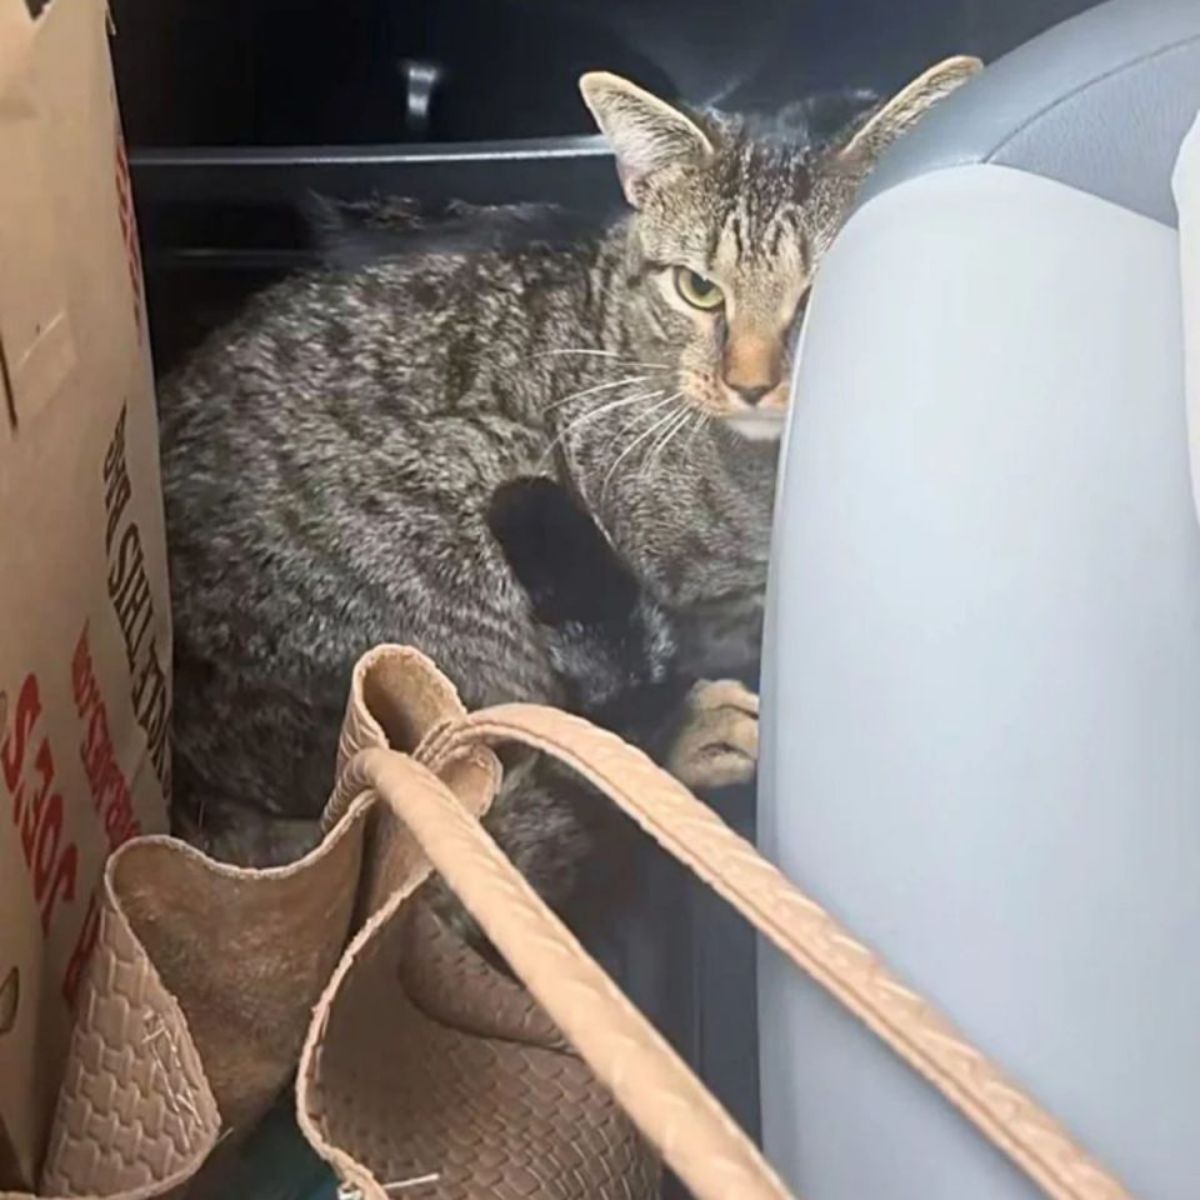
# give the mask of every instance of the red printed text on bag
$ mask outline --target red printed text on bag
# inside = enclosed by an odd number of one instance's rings
[[[139,344],[143,339],[143,322],[141,272],[139,242],[132,197],[132,186],[123,136],[118,122],[116,130],[115,173],[118,201],[118,210],[133,296],[133,313]]]
[[[65,813],[62,792],[56,785],[55,759],[47,736],[39,734],[43,709],[37,678],[30,672],[18,692],[9,727],[0,746],[0,777],[11,802],[11,817],[31,879],[35,903],[39,906],[43,934],[48,935],[59,905],[75,899],[79,856],[76,844],[68,840],[64,828]]]
[[[86,623],[72,659],[72,679],[74,702],[85,729],[80,754],[96,813],[103,824],[110,850],[114,849],[140,832],[140,825],[134,814],[130,787],[116,760],[106,708],[94,669]]]
[[[170,694],[167,669],[169,662],[156,643],[155,632],[159,625],[146,560],[140,524],[130,513],[134,493],[126,456],[126,409],[122,408],[103,463],[106,514],[105,549],[109,560],[108,589],[113,608],[123,636],[131,680],[131,695],[135,716],[146,737],[151,763],[165,795],[170,793],[168,727]]]

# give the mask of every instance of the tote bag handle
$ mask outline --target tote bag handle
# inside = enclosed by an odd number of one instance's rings
[[[674,1170],[701,1200],[736,1196],[754,1200],[790,1195],[775,1173],[708,1091],[528,885],[479,824],[435,777],[473,748],[515,742],[551,755],[604,793],[666,850],[713,888],[786,956],[809,974],[935,1087],[1054,1200],[1128,1200],[1128,1191],[1081,1148],[1058,1123],[955,1031],[949,1022],[891,974],[884,964],[673,778],[620,739],[555,709],[531,705],[505,705],[444,722],[416,750],[415,761],[391,750],[367,749],[350,763],[341,782],[343,793],[369,789],[390,804],[417,838],[429,858],[539,1002]]]

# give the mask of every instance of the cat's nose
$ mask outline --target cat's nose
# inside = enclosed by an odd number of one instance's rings
[[[783,350],[779,339],[754,332],[733,331],[724,350],[722,369],[723,382],[728,389],[748,406],[755,407],[779,385],[782,374]]]
[[[754,407],[776,386],[773,382],[753,385],[731,385],[732,390],[749,406]]]

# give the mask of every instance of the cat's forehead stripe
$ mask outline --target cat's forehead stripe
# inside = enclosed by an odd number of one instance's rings
[[[812,180],[805,154],[745,138],[732,145],[719,160],[714,192],[717,203],[707,245],[707,260],[711,264],[731,251],[735,261],[776,258],[792,244],[802,262],[808,260],[799,208],[812,197]]]
[[[748,205],[734,204],[729,208],[720,224],[713,227],[710,237],[707,257],[710,268],[722,263],[727,269],[766,268],[774,269],[798,266],[806,269],[811,256],[799,211],[793,206],[756,211]]]

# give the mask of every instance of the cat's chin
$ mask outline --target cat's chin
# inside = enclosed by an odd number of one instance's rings
[[[745,440],[760,442],[776,442],[782,437],[785,415],[781,410],[769,413],[749,412],[727,415],[722,419],[729,430]]]

